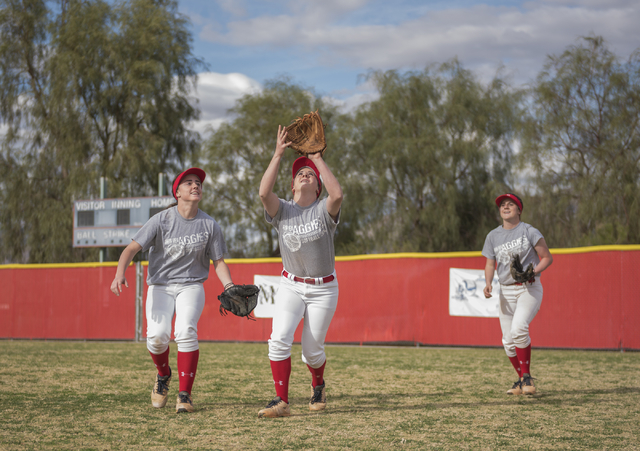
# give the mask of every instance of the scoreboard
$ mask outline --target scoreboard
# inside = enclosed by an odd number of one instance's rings
[[[122,198],[111,199],[79,200],[74,202],[73,213],[73,247],[126,247],[131,241],[136,232],[153,216],[175,202],[172,196],[156,197]]]

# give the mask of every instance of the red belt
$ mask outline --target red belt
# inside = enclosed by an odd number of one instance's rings
[[[512,285],[516,285],[521,286],[527,284],[527,283],[532,284],[535,282],[535,277],[523,283],[519,283],[517,282]]]
[[[293,281],[315,285],[315,284],[319,284],[319,280],[324,284],[332,281],[335,279],[334,275],[327,276],[322,278],[302,278],[289,274],[286,270],[282,270],[282,275]]]

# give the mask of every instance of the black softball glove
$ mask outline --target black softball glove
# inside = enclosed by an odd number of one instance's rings
[[[233,285],[221,293],[218,298],[221,303],[219,310],[221,315],[226,316],[228,312],[230,312],[237,316],[244,317],[251,320],[255,320],[251,315],[257,304],[258,296],[260,289],[255,285]]]
[[[535,281],[535,275],[534,268],[532,263],[529,264],[525,270],[523,268],[519,255],[515,255],[511,263],[510,272],[512,276],[516,283],[520,283],[531,282]]]

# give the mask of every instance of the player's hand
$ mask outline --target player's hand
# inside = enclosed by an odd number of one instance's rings
[[[290,146],[291,142],[286,142],[286,137],[287,135],[286,128],[280,125],[279,125],[278,129],[276,149],[275,150],[275,156],[282,156],[286,148]]]
[[[322,158],[322,152],[317,152],[315,153],[306,155],[307,157],[308,158],[312,160],[321,160]]]
[[[110,288],[112,292],[118,296],[119,296],[123,289],[123,285],[128,288],[128,283],[124,275],[120,276],[116,276],[112,283]]]
[[[492,296],[492,286],[490,285],[487,286],[486,285],[483,291],[485,298],[491,298]]]

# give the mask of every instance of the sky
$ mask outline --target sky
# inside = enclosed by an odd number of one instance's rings
[[[202,113],[201,120],[191,126],[205,135],[230,119],[228,111],[243,94],[259,92],[265,81],[285,76],[298,84],[311,88],[319,95],[331,100],[345,112],[352,111],[357,105],[376,99],[376,93],[363,77],[372,70],[423,70],[427,65],[443,63],[455,57],[483,81],[489,81],[502,66],[515,86],[533,82],[549,55],[559,55],[569,46],[578,44],[582,36],[598,35],[603,37],[612,51],[626,60],[640,45],[640,0],[548,0],[528,1],[506,0],[388,0],[178,0],[179,12],[190,19],[193,38],[193,54],[207,64],[199,74],[197,91],[194,96]]]

